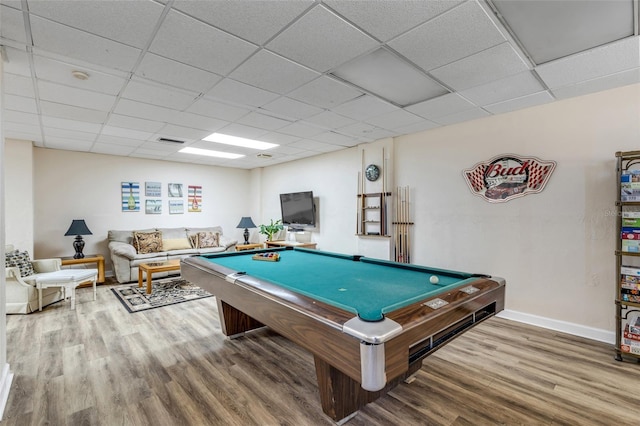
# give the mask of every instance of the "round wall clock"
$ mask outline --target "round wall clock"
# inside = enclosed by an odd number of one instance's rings
[[[365,170],[365,174],[366,178],[370,181],[374,181],[378,179],[380,175],[380,170],[378,166],[374,164],[371,164],[367,166]]]

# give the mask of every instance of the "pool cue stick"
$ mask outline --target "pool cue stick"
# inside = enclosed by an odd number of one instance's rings
[[[394,252],[394,261],[399,261],[399,220],[400,222],[399,213],[399,187],[396,187],[396,194],[394,198],[394,214],[395,218],[394,231],[394,239],[395,243]]]
[[[403,254],[404,254],[403,261],[404,263],[408,263],[408,237],[407,233],[408,223],[408,206],[407,187],[404,188],[405,194],[404,200],[403,229],[403,239],[404,243]]]
[[[359,198],[360,198],[360,187],[361,173],[359,170],[357,178],[357,188],[356,207],[357,205],[356,212],[356,235],[359,234],[359,226],[360,218],[362,213],[360,210],[360,204],[361,202]]]
[[[407,188],[407,197],[406,195],[407,201],[407,221],[406,230],[407,236],[406,234],[407,247],[406,251],[407,261],[406,263],[410,263],[410,257],[411,251],[410,240],[411,242],[410,235],[410,222],[411,224],[410,217],[410,189],[408,185]]]
[[[365,158],[364,160],[365,152],[364,154],[364,147],[361,152],[361,169],[362,167],[361,176],[361,223],[361,233],[362,235],[366,234],[366,230],[365,221],[366,223],[365,200]]]
[[[387,220],[386,215],[386,184],[385,186],[386,178],[385,153],[385,150],[383,146],[382,151],[382,188],[381,207],[380,205],[381,210],[380,219],[381,223],[381,227],[380,231],[381,235],[387,235],[386,224]]]

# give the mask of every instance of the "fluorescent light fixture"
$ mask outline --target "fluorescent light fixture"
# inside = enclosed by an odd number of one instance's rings
[[[381,97],[402,107],[410,105],[446,94],[448,90],[423,72],[386,49],[381,48],[366,55],[346,63],[335,69],[331,74],[343,80]]]
[[[217,151],[204,149],[189,147],[185,147],[177,152],[183,153],[215,157],[231,159],[235,159],[240,158],[245,156],[243,154],[239,154],[224,152]]]
[[[227,135],[219,133],[214,133],[202,139],[205,141],[213,142],[236,146],[255,149],[264,150],[274,148],[280,145],[260,141]]]

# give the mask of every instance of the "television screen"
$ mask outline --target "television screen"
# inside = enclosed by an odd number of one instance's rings
[[[316,223],[315,216],[315,210],[312,191],[308,191],[302,192],[280,194],[280,198],[282,217],[282,223],[287,226],[295,229],[299,228],[314,227]]]

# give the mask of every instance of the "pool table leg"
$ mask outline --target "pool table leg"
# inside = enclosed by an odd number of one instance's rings
[[[217,298],[218,309],[222,331],[225,335],[231,338],[240,337],[247,331],[263,327],[263,324],[223,301]]]
[[[405,379],[415,374],[422,367],[422,361],[414,363],[409,365],[409,370],[404,374],[390,381],[382,390],[373,392],[367,391],[362,388],[359,382],[348,376],[315,355],[314,357],[318,384],[322,408],[324,412],[335,421],[340,423],[341,420],[346,421],[350,415],[354,413],[367,404],[384,395]]]

